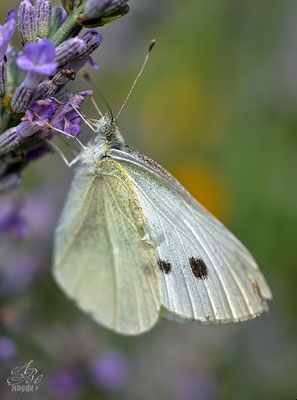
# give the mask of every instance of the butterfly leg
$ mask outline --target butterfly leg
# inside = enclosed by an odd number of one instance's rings
[[[42,139],[46,142],[56,150],[60,155],[62,159],[69,168],[70,168],[74,165],[79,161],[80,161],[80,154],[76,156],[73,160],[69,162],[64,154],[61,150],[56,144],[49,140],[45,138]]]
[[[80,112],[75,106],[71,105],[71,106],[77,113],[84,122],[89,126],[92,131],[97,133],[98,131]]]
[[[45,126],[56,132],[61,133],[66,136],[70,138],[73,138],[79,145],[84,151],[86,147],[84,145],[76,136],[59,129],[53,126],[46,121],[36,113],[33,110],[34,115],[39,118],[43,123],[44,121]]]

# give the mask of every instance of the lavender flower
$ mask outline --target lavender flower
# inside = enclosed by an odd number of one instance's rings
[[[46,121],[53,122],[67,131],[80,135],[81,121],[67,102],[82,99],[85,95],[80,94],[70,101],[65,84],[77,77],[76,73],[88,62],[95,68],[99,68],[90,56],[99,46],[102,40],[102,34],[92,29],[77,37],[83,25],[100,26],[112,21],[125,13],[129,8],[126,0],[62,0],[65,10],[62,6],[51,8],[51,0],[21,0],[17,15],[18,32],[24,48],[23,52],[9,45],[16,26],[16,10],[11,10],[4,25],[0,27],[0,107],[1,115],[0,138],[0,193],[15,188],[21,181],[20,172],[31,160],[41,156],[44,152],[49,150],[49,145],[42,140],[45,136],[50,138],[54,132],[48,129],[47,125],[41,122],[32,111],[37,107],[49,107],[50,116]],[[62,111],[54,117],[59,100],[64,105]],[[36,114],[42,114],[42,110],[38,109]],[[45,103],[38,103],[41,99]]]
[[[130,372],[130,366],[125,354],[119,351],[115,350],[108,350],[101,354],[96,355],[90,364],[90,369],[92,378],[94,385],[100,388],[107,390],[115,390],[121,387],[127,380],[129,376]]]
[[[59,101],[54,98],[44,100],[40,100],[33,104],[22,119],[22,121],[27,121],[31,124],[36,125],[41,128],[42,128],[46,125],[45,122],[48,122],[51,117],[55,114],[61,104]]]
[[[15,127],[10,129],[3,133],[0,137],[0,155],[6,153],[7,148],[13,150],[17,148],[21,142],[35,135],[38,141],[38,133],[47,133],[43,130],[45,130],[46,126],[45,122],[49,122],[49,120],[56,112],[60,106],[61,103],[54,98],[44,100],[40,100],[32,105],[23,118],[21,123]]]
[[[86,92],[81,92],[72,97],[69,101],[65,104],[60,113],[55,116],[52,121],[52,126],[61,130],[69,134],[74,134],[72,135],[80,136],[81,132],[81,127],[82,121],[78,114],[72,106],[73,106],[77,109],[80,109],[86,95],[92,95],[92,91],[84,91]]]
[[[11,103],[11,108],[14,113],[20,113],[25,111],[29,107],[32,102],[36,87],[44,75],[48,75],[53,73],[57,69],[58,65],[57,61],[53,61],[56,56],[55,48],[52,42],[48,39],[45,38],[38,42],[26,45],[24,54],[19,56],[17,60],[17,65],[22,69],[28,72],[23,84],[19,87],[15,94]]]
[[[25,54],[19,56],[17,63],[20,68],[27,71],[31,72],[31,80],[34,72],[34,74],[38,75],[38,80],[40,80],[40,75],[47,75],[51,74],[55,71],[58,66],[57,62],[53,61],[56,55],[55,47],[52,42],[48,39],[45,38],[40,41],[35,43],[25,45]]]
[[[16,14],[15,10],[11,10],[8,12],[8,16],[6,21],[4,25],[0,25],[0,62],[2,62],[7,51],[8,45],[14,33],[16,25]]]
[[[76,72],[77,72],[81,69],[88,63],[95,69],[99,69],[99,65],[93,60],[91,56],[87,56],[77,61],[72,62],[67,65],[67,67],[71,69]]]
[[[7,88],[7,59],[5,55],[7,51],[8,45],[14,33],[16,24],[16,13],[14,10],[10,10],[6,21],[4,25],[0,25],[0,97],[3,97],[5,95]]]

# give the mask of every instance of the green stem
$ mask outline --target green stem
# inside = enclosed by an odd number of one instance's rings
[[[55,34],[52,40],[55,46],[57,46],[67,39],[68,36],[72,29],[78,24],[77,20],[78,16],[82,13],[88,0],[84,0],[80,7],[69,13],[65,21],[58,30]]]

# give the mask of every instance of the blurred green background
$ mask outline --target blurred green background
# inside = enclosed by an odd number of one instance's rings
[[[135,338],[127,338],[111,333],[93,322],[65,297],[53,280],[50,273],[53,232],[74,172],[67,169],[58,154],[51,154],[32,164],[25,170],[23,186],[12,197],[23,197],[30,230],[28,238],[21,242],[10,237],[9,244],[0,244],[1,264],[11,265],[14,283],[25,280],[25,284],[5,297],[0,308],[3,335],[11,340],[14,347],[13,356],[2,363],[0,392],[4,399],[26,398],[39,399],[101,399],[266,400],[295,399],[297,395],[296,375],[297,355],[296,330],[296,237],[297,215],[296,201],[297,139],[297,2],[293,0],[278,1],[198,0],[179,1],[175,0],[130,0],[131,11],[127,16],[101,29],[104,40],[95,57],[100,65],[99,71],[90,70],[91,76],[116,112],[122,103],[138,71],[151,39],[156,37],[157,43],[145,72],[120,118],[120,127],[126,142],[157,161],[176,176],[195,197],[226,224],[253,253],[272,289],[274,297],[269,314],[247,323],[218,326],[205,326],[164,322],[145,335]],[[44,378],[37,393],[17,395],[10,393],[6,383],[10,368],[32,360]],[[1,1],[0,9],[1,23],[5,20],[8,9],[17,6],[19,1]],[[71,87],[73,92],[91,87],[80,77]],[[98,371],[106,362],[112,371],[109,377],[102,377]],[[91,117],[97,116],[88,100],[82,110]]]

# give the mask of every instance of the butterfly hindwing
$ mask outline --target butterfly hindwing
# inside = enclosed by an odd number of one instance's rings
[[[100,173],[89,174],[87,168],[81,166],[75,177],[57,229],[55,243],[55,276],[68,295],[76,300],[79,306],[84,310],[92,314],[95,319],[107,327],[124,334],[139,334],[148,330],[155,324],[158,318],[160,307],[160,280],[156,255],[150,240],[144,240],[149,236],[147,222],[131,182],[119,164],[111,160],[103,160],[98,166]]]
[[[271,298],[271,292],[253,257],[235,236],[222,224],[199,204],[190,195],[171,175],[155,162],[126,146],[126,151],[113,150],[111,154],[123,167],[128,175],[134,187],[147,220],[158,258],[162,287],[162,295],[163,315],[170,318],[199,320],[203,323],[222,323],[232,321],[243,321],[259,315],[268,308],[265,300]]]

